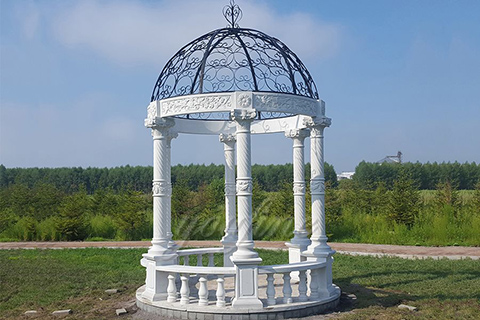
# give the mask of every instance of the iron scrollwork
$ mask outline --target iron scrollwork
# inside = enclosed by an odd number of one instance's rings
[[[193,94],[220,92],[247,91],[284,93],[303,96],[315,99],[319,98],[316,86],[309,72],[297,56],[283,42],[260,31],[238,27],[238,21],[242,15],[241,11],[233,1],[224,10],[225,18],[230,22],[230,27],[215,30],[204,35],[187,44],[176,53],[166,64],[157,81],[152,94],[151,101],[160,100],[172,97]],[[210,115],[192,115],[184,116],[188,118],[222,120],[226,119],[226,114],[219,113]],[[291,114],[278,112],[271,112],[258,115],[264,119],[284,117]]]

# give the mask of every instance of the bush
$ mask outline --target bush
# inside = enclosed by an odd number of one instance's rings
[[[114,239],[116,234],[116,229],[114,219],[110,216],[103,216],[97,214],[90,219],[88,223],[88,230],[89,238],[95,237],[99,237],[105,239]]]

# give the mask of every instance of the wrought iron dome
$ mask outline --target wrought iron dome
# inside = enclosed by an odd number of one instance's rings
[[[165,65],[157,80],[152,94],[151,101],[167,99],[173,97],[195,94],[241,91],[270,92],[291,94],[319,99],[317,89],[312,77],[303,63],[283,42],[276,38],[254,29],[240,28],[238,22],[242,16],[242,10],[232,1],[224,8],[223,13],[229,24],[226,28],[217,29],[199,37],[181,48]],[[290,114],[264,114],[264,118],[275,118],[287,116]],[[217,115],[218,120],[224,120],[227,115]],[[214,121],[213,114],[206,117]],[[206,118],[202,116],[197,118]]]

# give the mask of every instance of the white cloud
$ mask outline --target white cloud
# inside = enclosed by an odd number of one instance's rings
[[[167,1],[151,3],[124,1],[92,1],[76,1],[72,6],[64,7],[52,21],[52,26],[57,39],[63,44],[72,48],[90,49],[119,64],[128,65],[145,64],[158,66],[159,62],[163,63],[185,44],[207,32],[226,26],[221,10],[225,2],[212,0],[198,1]],[[243,11],[243,18],[240,22],[240,26],[258,29],[282,40],[302,59],[327,59],[338,51],[341,35],[341,28],[337,25],[323,23],[311,15],[304,13],[294,13],[280,16],[275,10],[264,5],[259,5],[251,1],[245,1],[240,4]]]

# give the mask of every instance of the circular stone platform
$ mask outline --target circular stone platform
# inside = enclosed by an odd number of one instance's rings
[[[182,306],[179,302],[171,303],[164,301],[151,302],[141,296],[146,286],[142,286],[137,290],[136,295],[137,305],[140,309],[149,313],[164,317],[170,317],[179,319],[200,320],[241,320],[245,319],[254,320],[270,320],[296,318],[325,313],[335,308],[339,304],[341,293],[339,289],[337,295],[318,301],[296,302],[287,305],[282,303],[278,306],[269,306],[262,309],[246,309],[230,308],[228,301],[226,307],[216,307],[214,301],[211,301],[208,306],[198,306],[197,300],[192,299],[190,304]],[[265,299],[260,298],[265,305]]]

